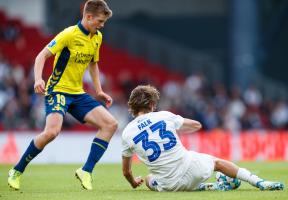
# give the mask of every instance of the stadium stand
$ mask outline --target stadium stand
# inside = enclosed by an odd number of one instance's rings
[[[260,129],[272,129],[283,130],[288,128],[288,105],[286,99],[271,99],[256,87],[252,85],[243,91],[236,87],[230,88],[221,83],[210,83],[202,73],[196,73],[184,76],[168,71],[162,65],[153,64],[142,58],[133,56],[122,50],[103,44],[101,51],[100,67],[102,74],[103,89],[113,96],[114,102],[111,111],[118,120],[121,129],[130,119],[127,109],[126,102],[131,89],[140,84],[154,84],[160,89],[163,96],[160,105],[160,109],[171,110],[184,116],[193,118],[202,122],[205,130],[223,129],[234,131]],[[41,30],[37,27],[25,25],[20,19],[15,18],[11,19],[6,16],[4,12],[0,10],[0,116],[0,130],[37,130],[43,127],[44,120],[43,97],[35,95],[33,91],[33,62],[38,52],[51,40],[52,36],[43,34]],[[68,115],[64,122],[64,130],[92,130],[78,123]],[[44,71],[44,76],[46,80],[52,69],[52,58],[46,64]],[[93,93],[89,79],[86,75],[84,79],[85,87],[88,92]]]
[[[32,95],[32,88],[33,84],[31,80],[33,80],[32,74],[33,62],[38,52],[51,40],[53,36],[46,36],[37,27],[25,25],[21,20],[16,18],[8,19],[4,12],[0,11],[0,15],[1,25],[0,29],[1,37],[0,41],[1,63],[3,70],[3,84],[5,85],[4,79],[11,79],[4,76],[18,73],[22,76],[18,82],[23,84],[22,78],[24,79],[30,76],[28,81],[30,85],[28,86],[29,94],[27,95]],[[162,67],[148,62],[140,58],[134,57],[120,50],[114,49],[104,44],[101,50],[101,59],[100,64],[103,75],[106,74],[115,82],[111,86],[110,90],[123,92],[124,90],[128,92],[129,89],[127,84],[130,80],[136,83],[130,86],[133,87],[138,83],[150,83],[152,82],[157,85],[162,85],[169,80],[184,80],[181,75],[169,72]],[[45,79],[47,79],[52,69],[52,58],[45,64],[44,75]],[[18,92],[14,90],[17,90],[19,86],[16,82],[13,88],[15,95],[12,96],[18,97]],[[89,82],[85,84],[87,91],[93,92],[93,88],[89,88]],[[20,125],[14,124],[10,128],[16,128]],[[5,120],[5,112],[3,112],[4,117],[1,121]],[[15,101],[23,101],[21,99],[15,99]],[[7,85],[3,87],[7,89]],[[27,127],[30,127],[28,122]],[[126,78],[132,78],[129,80]],[[81,125],[80,128],[84,128]]]

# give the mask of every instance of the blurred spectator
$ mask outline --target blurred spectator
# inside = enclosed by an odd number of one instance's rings
[[[241,119],[241,124],[242,130],[260,129],[264,128],[263,127],[263,123],[262,125],[260,114],[259,113],[252,110],[247,110]]]
[[[191,76],[187,77],[187,79],[185,81],[185,88],[190,91],[190,92],[195,94],[198,91],[202,89],[203,89],[205,82],[204,84],[205,80],[203,74],[198,73],[196,74],[192,74]]]
[[[17,39],[20,34],[20,30],[18,26],[12,22],[8,22],[8,23],[1,26],[1,34],[0,34],[3,38],[5,40],[11,42],[13,42]]]
[[[161,93],[162,97],[159,106],[159,110],[169,110],[173,112],[178,113],[185,117],[192,118],[201,122],[204,130],[223,129],[235,132],[243,130],[260,129],[288,129],[288,107],[287,100],[278,101],[270,99],[269,96],[264,96],[260,89],[253,85],[244,90],[234,87],[230,89],[220,82],[216,83],[210,83],[202,73],[193,73],[181,81],[170,79],[159,86],[157,81],[159,78],[155,74],[143,71],[141,73],[135,74],[124,68],[121,73],[115,74],[113,78],[111,73],[101,73],[100,77],[102,86],[114,98],[114,103],[111,109],[111,113],[119,120],[119,129],[125,126],[131,118],[127,109],[127,100],[132,89],[139,84],[151,84],[157,86]],[[17,64],[16,60],[7,60],[0,52],[0,127],[7,129],[25,130],[26,129],[37,129],[43,127],[45,120],[44,102],[44,97],[39,95],[34,94],[34,86],[33,69],[28,67]],[[18,27],[12,23],[5,25],[1,25],[0,31],[2,40],[8,41],[12,41],[11,45],[15,45],[16,49],[26,49],[27,44]],[[73,130],[78,125],[70,115],[64,118],[63,129]],[[87,71],[83,79],[85,90],[93,95],[93,84]]]
[[[17,127],[19,127],[19,123],[21,119],[20,116],[20,109],[19,104],[14,96],[12,99],[10,99],[2,110],[3,114],[3,117],[2,122],[5,129],[12,130],[16,128]]]
[[[181,85],[178,83],[174,81],[169,81],[163,85],[162,91],[163,99],[166,99],[166,105],[165,105],[168,110],[172,108],[176,108],[181,107],[182,101],[182,99],[178,97],[180,97],[182,96]],[[162,107],[162,109],[165,109],[165,108]]]
[[[170,80],[159,87],[163,96],[159,105],[159,109],[169,110],[200,121],[203,125],[203,130],[211,130],[220,128],[232,131],[236,131],[256,129],[287,129],[288,125],[288,108],[287,101],[274,101],[268,97],[264,97],[260,90],[253,85],[243,91],[234,86],[230,91],[222,83],[214,83],[208,84],[206,77],[199,73],[195,73],[188,77],[182,82]],[[20,130],[31,129],[37,129],[43,126],[45,117],[45,113],[41,107],[43,107],[43,96],[35,95],[33,88],[33,69],[26,75],[22,65],[11,66],[0,53],[0,125],[7,129],[15,129]],[[132,89],[138,84],[143,82],[153,84],[153,78],[147,79],[133,77],[128,71],[125,71],[118,75],[118,79],[111,78],[109,74],[105,74],[101,73],[101,81],[105,90],[109,91],[114,99],[114,103],[111,109],[111,113],[115,115],[119,121],[119,127],[120,129],[126,125],[131,118],[127,110],[127,100]],[[72,130],[75,125],[75,120],[70,116],[65,118],[63,128]],[[93,85],[90,79],[85,74],[84,79],[84,84],[87,91],[93,91]]]
[[[262,96],[259,90],[253,85],[250,85],[248,89],[244,91],[244,100],[245,102],[248,106],[259,107],[262,102]]]
[[[217,112],[214,106],[210,105],[208,105],[207,110],[205,112],[206,114],[204,116],[205,126],[207,130],[212,130],[220,127],[221,125],[221,118]]]
[[[241,124],[240,119],[242,118],[246,111],[246,107],[241,97],[240,89],[236,87],[233,87],[231,91],[231,95],[230,100],[227,105],[227,110],[224,121],[224,127],[229,130],[234,131],[232,130],[237,131],[241,130]]]
[[[274,110],[272,111],[271,116],[271,120],[273,127],[278,128],[276,129],[281,129],[288,128],[288,104],[283,101],[281,101],[277,103]]]

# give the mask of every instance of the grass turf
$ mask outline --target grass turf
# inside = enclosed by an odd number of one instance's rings
[[[7,184],[7,175],[8,171],[11,166],[5,165],[0,165],[0,200],[12,199],[15,200],[52,200],[64,200],[68,199],[87,200],[92,199],[119,200],[123,199],[128,200],[137,199],[142,200],[149,199],[163,199],[167,200],[172,199],[191,199],[200,200],[205,199],[222,200],[239,199],[252,200],[288,199],[288,192],[286,187],[283,191],[261,191],[243,182],[240,188],[234,191],[223,192],[217,191],[191,192],[168,192],[160,193],[149,191],[144,185],[134,190],[130,186],[122,176],[120,164],[101,164],[95,167],[93,174],[93,190],[89,191],[83,190],[79,182],[74,176],[74,171],[81,165],[30,165],[26,170],[21,180],[21,191],[14,191],[9,188]],[[249,163],[237,163],[241,166],[248,168],[254,173],[268,180],[278,180],[282,182],[287,186],[288,184],[288,162],[251,162]],[[136,176],[141,175],[144,177],[148,173],[145,167],[141,164],[133,165],[133,174]],[[210,181],[215,181],[214,176]]]

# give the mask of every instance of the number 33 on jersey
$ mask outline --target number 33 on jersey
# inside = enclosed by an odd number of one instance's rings
[[[129,157],[135,152],[136,152],[140,159],[146,164],[156,162],[154,161],[161,162],[161,158],[165,160],[169,158],[168,154],[178,155],[182,155],[182,150],[184,149],[175,131],[180,128],[184,120],[181,116],[165,111],[160,112],[154,112],[143,115],[136,118],[131,122],[127,126],[123,132],[122,138],[123,148],[122,155]]]
[[[149,141],[149,135],[147,130],[144,130],[133,138],[134,143],[136,144],[140,142],[141,141],[142,142],[142,146],[145,151],[149,150],[147,149],[152,149],[153,153],[152,154],[148,156],[148,160],[151,162],[155,161],[160,155],[161,153],[161,149],[158,143],[154,141]],[[150,126],[150,130],[152,131],[152,134],[156,134],[157,131],[161,139],[169,138],[169,142],[163,144],[164,150],[168,150],[172,148],[177,144],[176,139],[173,133],[169,131],[166,130],[166,123],[162,120]]]

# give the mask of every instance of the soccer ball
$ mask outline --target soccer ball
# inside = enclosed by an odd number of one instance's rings
[[[227,186],[232,187],[229,189],[236,189],[241,185],[241,181],[240,180],[236,178],[232,178],[228,176],[227,176],[220,172],[216,172],[216,179],[218,183],[222,182]]]

